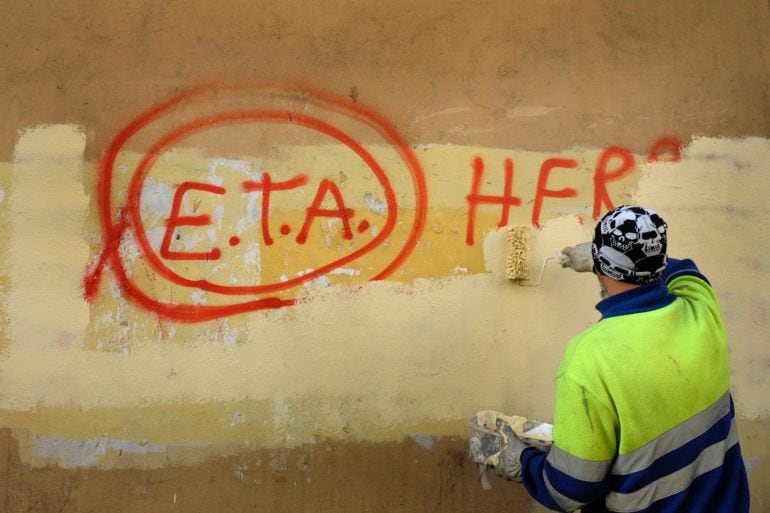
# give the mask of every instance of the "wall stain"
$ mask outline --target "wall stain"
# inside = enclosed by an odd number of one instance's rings
[[[289,449],[247,451],[236,456],[212,458],[198,465],[153,469],[138,468],[105,470],[86,468],[32,467],[20,461],[18,445],[7,428],[0,432],[0,456],[7,453],[1,464],[7,464],[0,487],[0,501],[8,512],[36,511],[64,513],[90,511],[165,513],[171,509],[188,512],[239,511],[269,511],[273,513],[304,511],[332,511],[339,513],[394,511],[406,513],[445,513],[484,510],[531,511],[534,504],[521,486],[500,480],[490,474],[492,490],[482,490],[476,465],[466,457],[467,440],[448,438],[437,439],[435,451],[428,451],[408,438],[399,443],[322,442]],[[286,466],[271,464],[277,451]]]

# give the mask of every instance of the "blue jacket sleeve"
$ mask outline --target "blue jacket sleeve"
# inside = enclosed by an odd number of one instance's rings
[[[547,453],[539,450],[530,448],[524,451],[521,455],[522,478],[524,486],[531,497],[544,506],[552,510],[557,511],[566,512],[554,500],[546,485],[544,475]]]
[[[680,276],[688,275],[697,277],[710,284],[708,280],[700,271],[692,259],[680,259],[668,258],[667,265],[663,275],[663,280],[664,284],[668,284],[672,280]]]

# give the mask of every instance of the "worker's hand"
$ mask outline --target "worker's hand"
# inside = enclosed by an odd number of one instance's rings
[[[508,424],[502,426],[502,432],[506,440],[504,448],[498,453],[489,458],[487,464],[494,467],[498,476],[503,477],[511,481],[522,482],[522,472],[520,458],[523,451],[529,447],[529,446],[518,438]]]
[[[568,267],[577,272],[592,272],[593,268],[592,247],[592,242],[585,242],[572,247],[567,247],[562,250],[559,260],[562,266],[566,268]]]

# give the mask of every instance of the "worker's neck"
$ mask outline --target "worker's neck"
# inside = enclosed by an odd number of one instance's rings
[[[639,287],[640,285],[618,281],[603,275],[597,275],[598,278],[603,289],[608,297]]]

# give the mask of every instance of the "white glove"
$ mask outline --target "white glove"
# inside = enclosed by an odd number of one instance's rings
[[[558,259],[562,267],[570,268],[577,272],[593,272],[592,242],[585,242],[572,247],[567,247],[563,249]]]
[[[508,424],[504,424],[501,431],[506,440],[505,446],[500,452],[488,458],[487,465],[494,467],[498,476],[503,477],[511,481],[522,482],[522,472],[520,459],[522,452],[530,446],[519,439]]]

